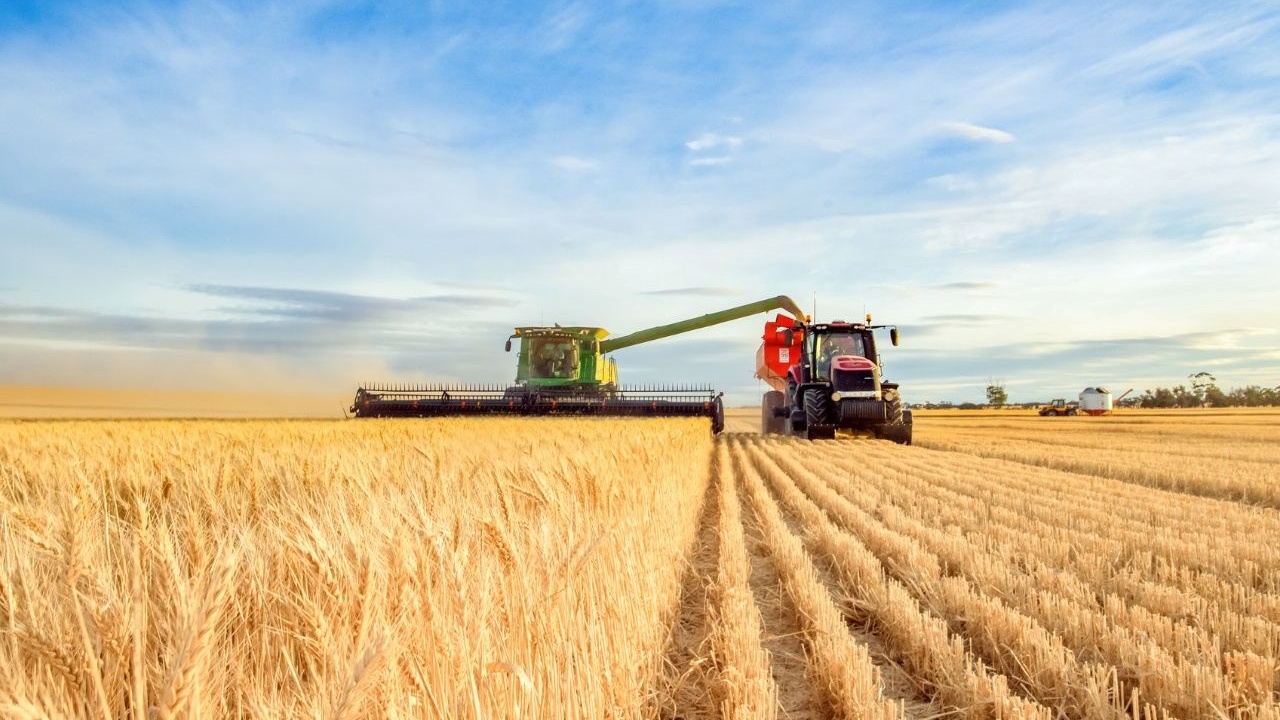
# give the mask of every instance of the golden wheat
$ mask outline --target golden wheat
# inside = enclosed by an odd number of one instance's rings
[[[133,422],[0,425],[0,488],[5,562],[0,629],[0,686],[12,693],[7,705],[65,717],[309,716],[340,717],[650,717],[660,686],[663,645],[677,605],[683,556],[692,539],[707,483],[711,443],[703,422],[471,421],[445,422]]]
[[[1146,414],[1049,420],[1013,413],[920,413],[916,448],[858,439],[816,443],[744,433],[712,440],[703,421],[590,420],[0,422],[0,715],[7,717],[646,718],[852,717],[1280,720],[1280,511],[1246,504],[1272,497],[1280,458],[1280,425],[1274,412]]]

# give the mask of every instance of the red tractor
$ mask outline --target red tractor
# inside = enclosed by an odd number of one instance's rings
[[[868,314],[866,324],[841,321],[818,323],[778,315],[774,321],[766,322],[762,345],[757,354],[757,376],[773,387],[762,399],[762,433],[796,435],[811,439],[831,439],[840,430],[871,433],[874,437],[910,445],[912,438],[912,418],[910,410],[905,409],[897,383],[883,382],[873,330],[888,328],[892,345],[897,346],[899,337],[897,326],[872,325]]]

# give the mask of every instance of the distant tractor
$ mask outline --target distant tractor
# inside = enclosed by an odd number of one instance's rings
[[[1038,412],[1040,416],[1074,416],[1078,414],[1077,406],[1074,404],[1068,404],[1064,398],[1057,398],[1039,408]]]
[[[774,388],[762,398],[762,433],[797,435],[811,440],[835,438],[837,430],[871,433],[874,437],[908,445],[912,439],[912,417],[902,401],[898,384],[883,381],[873,330],[888,328],[892,345],[898,345],[898,328],[886,325],[872,326],[869,314],[865,324],[840,321],[818,323],[778,315],[776,320],[766,323],[762,344],[757,354],[757,376]]]

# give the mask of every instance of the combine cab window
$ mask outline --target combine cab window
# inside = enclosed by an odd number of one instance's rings
[[[532,361],[534,377],[543,378],[572,378],[576,377],[578,365],[578,348],[572,340],[550,339],[543,339],[534,341]]]

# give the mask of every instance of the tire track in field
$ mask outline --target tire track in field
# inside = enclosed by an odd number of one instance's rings
[[[866,646],[879,671],[882,680],[884,697],[901,702],[905,718],[931,718],[946,715],[941,709],[930,701],[917,681],[894,658],[887,643],[875,633],[865,613],[858,608],[856,601],[843,590],[835,576],[830,559],[810,552],[809,556],[818,572],[819,578],[831,596],[835,605],[841,609],[850,633],[858,642]],[[789,532],[799,537],[805,533],[798,520],[783,504],[778,503]],[[747,461],[756,467],[758,472],[761,468],[753,457]],[[749,443],[758,447],[760,443]]]
[[[663,671],[663,686],[660,693],[659,717],[663,720],[718,720],[722,717],[718,700],[714,696],[714,668],[709,654],[710,619],[708,613],[708,586],[716,575],[719,553],[717,531],[719,524],[718,486],[714,481],[708,484],[699,518],[699,531],[687,561],[688,565],[684,574],[678,614],[671,627]]]
[[[815,720],[828,718],[819,689],[813,685],[802,639],[802,631],[796,608],[783,588],[780,576],[773,565],[760,523],[744,495],[745,489],[738,483],[738,496],[747,548],[750,555],[751,573],[750,582],[764,627],[762,644],[772,658],[772,674],[777,687],[778,717],[794,720]]]

